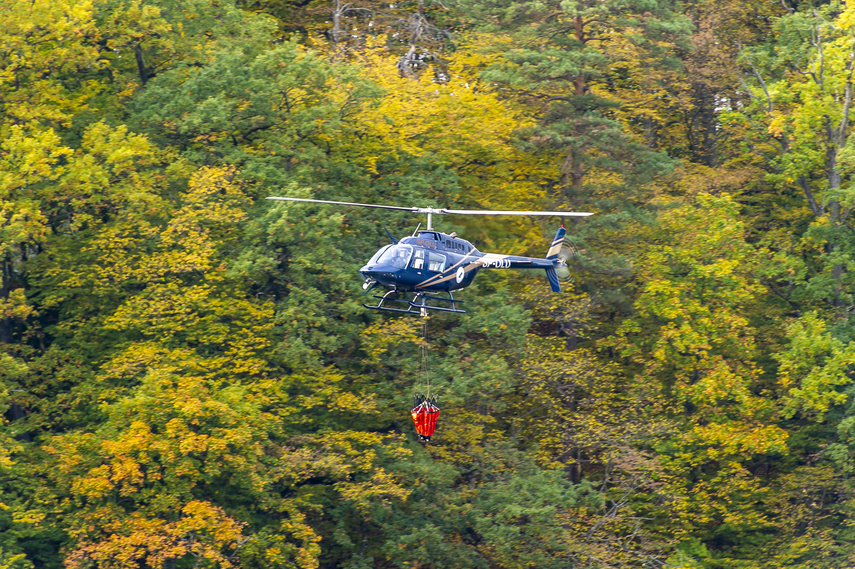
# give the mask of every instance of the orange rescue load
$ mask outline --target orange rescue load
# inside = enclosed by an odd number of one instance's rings
[[[414,396],[414,406],[411,413],[420,441],[425,442],[429,442],[435,430],[440,410],[436,404],[435,397],[428,398],[420,394]]]

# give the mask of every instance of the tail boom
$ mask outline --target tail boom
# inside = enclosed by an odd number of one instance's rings
[[[560,292],[561,288],[556,269],[564,265],[559,256],[566,232],[563,224],[558,230],[547,252],[546,258],[537,258],[508,255],[503,255],[487,253],[482,255],[477,262],[484,268],[517,269],[545,269],[552,292]]]

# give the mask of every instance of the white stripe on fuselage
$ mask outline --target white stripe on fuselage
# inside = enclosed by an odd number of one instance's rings
[[[466,254],[462,259],[442,272],[427,279],[416,285],[416,288],[423,288],[436,285],[447,281],[456,278],[456,269],[468,261],[468,265],[464,267],[464,274],[481,266],[480,262],[486,255],[480,257],[470,254]]]
[[[423,288],[443,283],[456,277],[456,268],[469,260],[469,264],[464,269],[464,274],[481,267],[490,268],[510,268],[510,262],[505,260],[512,256],[510,255],[486,253],[479,257],[468,254],[460,261],[439,274],[435,275],[416,285],[416,288]]]
[[[558,254],[564,239],[562,238],[560,239],[555,239],[549,249],[546,256],[548,258]]]
[[[510,261],[504,262],[512,255],[505,255],[488,253],[479,259],[480,265],[486,268],[510,268]]]

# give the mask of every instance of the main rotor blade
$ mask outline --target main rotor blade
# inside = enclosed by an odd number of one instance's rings
[[[408,211],[413,212],[419,212],[419,209],[414,207],[404,207],[370,204],[347,202],[334,201],[311,199],[284,197],[268,197],[265,199],[275,200],[305,202],[354,206],[387,209]]]
[[[454,210],[442,208],[424,207],[405,207],[371,204],[347,202],[286,197],[274,197],[272,196],[265,199],[275,200],[304,202],[353,206],[386,209],[412,212],[416,213],[439,214],[480,215],[522,215],[545,216],[582,217],[593,215],[593,213],[585,212],[547,211],[510,211],[488,210]]]
[[[468,215],[523,215],[546,216],[581,217],[593,215],[593,213],[587,212],[546,211],[505,211],[483,210],[457,210],[441,209],[442,213]]]

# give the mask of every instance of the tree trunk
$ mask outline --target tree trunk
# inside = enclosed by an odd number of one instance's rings
[[[7,301],[10,295],[11,287],[11,264],[8,259],[4,259],[0,265],[0,291],[0,302]],[[10,344],[12,341],[12,323],[11,318],[0,318],[0,344]]]
[[[139,77],[143,86],[146,85],[149,78],[145,67],[141,45],[140,43],[135,43],[134,50],[135,56],[138,72]]]
[[[341,36],[341,20],[342,12],[340,0],[333,0],[332,19],[332,28],[330,34],[333,43],[338,43]]]

